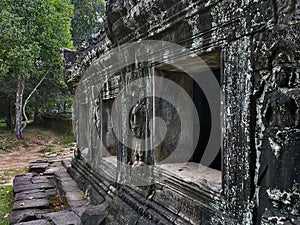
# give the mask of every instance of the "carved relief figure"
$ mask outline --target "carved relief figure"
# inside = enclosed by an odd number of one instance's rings
[[[265,110],[266,108],[265,117],[265,125],[268,127],[272,127],[280,129],[289,128],[294,128],[298,126],[298,122],[297,95],[298,90],[293,88],[297,85],[296,82],[296,75],[295,73],[296,69],[293,63],[288,62],[289,58],[285,53],[279,53],[273,61],[272,64],[272,78],[274,79],[273,90],[268,94],[265,103]]]
[[[271,76],[268,82],[268,90],[266,91],[262,115],[265,128],[262,146],[262,150],[260,174],[260,178],[262,185],[262,194],[270,200],[271,205],[266,203],[266,207],[275,207],[275,209],[292,211],[299,210],[299,205],[297,206],[286,199],[287,197],[282,193],[295,193],[299,192],[300,176],[300,153],[299,149],[300,139],[299,119],[300,113],[300,91],[298,81],[297,67],[294,61],[293,56],[283,51],[277,51],[271,63]]]
[[[130,115],[130,127],[133,134],[138,140],[136,140],[134,144],[133,154],[134,158],[133,161],[133,166],[141,166],[145,164],[146,156],[145,146],[142,144],[145,139],[147,134],[148,134],[147,129],[148,131],[147,122],[147,111],[146,102],[142,100],[137,103],[132,109]]]

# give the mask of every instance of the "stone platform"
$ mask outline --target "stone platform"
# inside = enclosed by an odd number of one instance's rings
[[[90,202],[83,192],[78,188],[76,183],[72,179],[67,172],[67,168],[70,164],[70,161],[64,161],[60,160],[52,161],[42,160],[30,163],[29,173],[16,176],[14,180],[14,195],[15,195],[11,220],[11,224],[26,225],[46,225],[50,224],[61,225],[77,225],[82,224],[81,219],[80,219],[86,210],[89,212]]]
[[[45,161],[39,161],[31,163],[29,173],[16,176],[14,180],[14,190],[15,198],[11,220],[11,224],[33,225],[37,224],[66,225],[74,224],[93,225],[109,224],[114,225],[120,224],[165,225],[183,225],[210,224],[209,220],[212,216],[211,204],[217,204],[218,199],[211,199],[210,195],[218,196],[221,182],[216,179],[214,185],[208,185],[202,180],[198,183],[187,179],[183,181],[181,177],[167,168],[162,168],[159,182],[155,185],[145,186],[120,185],[115,182],[116,172],[116,161],[115,157],[109,157],[102,161],[101,167],[96,171],[91,169],[82,159],[75,157],[72,162],[67,160]],[[224,214],[223,219],[227,225],[229,220]],[[176,184],[176,189],[169,188],[170,184]],[[154,174],[158,181],[159,174],[157,170]],[[189,208],[195,208],[193,212],[189,213]],[[217,222],[215,224],[222,224]]]

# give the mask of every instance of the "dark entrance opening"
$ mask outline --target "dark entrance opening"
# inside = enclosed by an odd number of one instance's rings
[[[186,92],[192,99],[197,111],[197,117],[199,118],[200,126],[200,132],[198,142],[194,143],[196,146],[194,152],[189,161],[191,163],[201,163],[210,168],[222,171],[222,158],[221,147],[217,149],[218,153],[211,163],[203,161],[203,155],[209,153],[207,147],[211,132],[212,121],[210,107],[204,92],[198,84],[187,74],[183,71],[171,65],[164,65],[157,70],[157,74],[174,82],[186,91]],[[177,115],[171,107],[163,103],[155,105],[159,112],[158,115],[165,120],[167,126],[172,127],[168,131],[165,139],[158,149],[156,158],[160,163],[160,159],[165,159],[177,146],[177,141],[179,138],[181,133],[180,120],[175,116]],[[199,64],[195,65],[196,61],[192,60],[186,60],[179,63],[189,67],[190,71],[194,71],[199,76],[214,76],[218,82],[220,89],[222,85],[221,78],[220,53],[216,52],[201,55],[201,59],[205,62],[208,67],[203,67],[202,73],[198,69]],[[185,113],[190,113],[190,117],[195,116],[188,108]],[[197,130],[196,129],[197,124],[191,125],[191,129]],[[156,86],[160,85],[164,89],[164,84],[156,84]],[[220,94],[220,90],[216,90],[216,95]],[[208,82],[202,85],[210,85]],[[218,125],[221,132],[221,124]],[[187,137],[187,139],[192,140],[192,138]],[[221,137],[216,138],[221,141]],[[176,105],[176,107],[180,107],[180,105]],[[163,155],[164,152],[167,156]],[[221,101],[219,103],[221,107]],[[220,115],[220,121],[221,119],[221,113]],[[214,149],[214,155],[216,149]],[[179,161],[175,163],[179,163]]]
[[[211,114],[209,104],[202,90],[197,83],[193,82],[193,91],[192,98],[193,96],[193,101],[197,110],[199,121],[200,119],[200,134],[198,142],[195,150],[193,155],[190,160],[190,162],[200,163],[203,155],[206,150],[207,144],[210,136],[211,130]],[[209,166],[209,167],[214,169],[221,170],[221,149],[219,149],[219,151],[217,155],[213,161]],[[220,69],[214,69],[212,71],[220,86]]]

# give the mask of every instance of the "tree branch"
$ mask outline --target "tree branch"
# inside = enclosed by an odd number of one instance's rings
[[[21,132],[23,132],[23,131],[26,127],[28,122],[28,118],[26,114],[26,106],[29,100],[36,91],[37,89],[41,84],[46,77],[49,73],[51,69],[49,69],[44,75],[35,87],[28,96],[25,101],[23,107],[23,115],[25,119],[25,122],[22,128],[21,127]]]

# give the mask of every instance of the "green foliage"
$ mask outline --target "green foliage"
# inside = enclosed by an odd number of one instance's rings
[[[14,199],[13,192],[13,187],[11,186],[0,186],[0,225],[9,225],[10,223],[10,216]]]
[[[103,0],[71,0],[71,1],[74,5],[74,17],[72,21],[72,32],[73,42],[75,46],[79,46],[82,42],[84,40],[88,38],[94,33],[98,32],[103,26],[103,20],[105,9],[105,1]]]
[[[41,98],[45,99],[55,104],[59,101],[70,101],[70,96],[67,92],[62,80],[62,72],[63,66],[61,58],[61,47],[73,48],[71,37],[71,21],[73,17],[73,6],[69,0],[0,0],[0,97],[4,97],[14,102],[17,85],[17,77],[26,77],[24,97],[28,96],[43,75],[48,72],[47,76],[50,80],[45,80],[42,89],[47,90],[43,92],[46,96],[40,96],[31,102],[30,107],[34,110],[39,107],[44,107],[41,103]],[[66,93],[67,96],[58,98],[57,96],[62,96]]]
[[[62,65],[60,47],[71,47],[70,23],[73,9],[68,0],[2,0],[0,3],[0,25],[1,29],[0,38],[0,54],[1,62],[0,67],[2,71],[9,75],[9,77],[20,76],[30,77],[31,76],[39,76],[45,72],[50,66],[57,70]]]
[[[55,78],[55,76],[49,76],[41,85],[36,92],[32,97],[29,102],[27,109],[28,115],[32,115],[37,112],[42,113],[47,113],[57,109],[58,112],[65,111],[69,111],[73,103],[73,97],[69,91],[68,87],[62,79],[63,78]],[[31,84],[35,84],[39,81],[32,81]],[[27,89],[31,91],[33,87]]]

